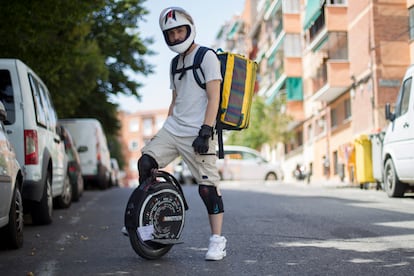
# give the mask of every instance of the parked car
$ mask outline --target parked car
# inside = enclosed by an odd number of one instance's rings
[[[174,176],[180,184],[196,184],[197,182],[195,178],[192,175],[186,163],[181,159],[175,164],[173,171],[174,169],[173,174]]]
[[[383,142],[383,148],[382,159],[384,167],[383,174],[383,178],[384,188],[389,197],[402,197],[406,191],[413,189],[414,185],[414,172],[413,168],[414,156],[414,94],[413,90],[414,64],[408,68],[403,80],[395,106],[394,112],[391,112],[391,108],[389,103],[386,104],[385,112],[385,116],[390,122],[386,130]]]
[[[114,186],[119,186],[120,172],[119,165],[116,158],[111,158],[111,185]]]
[[[72,137],[69,131],[64,127],[60,125],[61,131],[61,136],[64,142],[65,147],[65,151],[67,158],[67,172],[72,188],[72,201],[78,201],[82,195],[84,190],[84,183],[83,179],[82,174],[80,159],[75,142]]]
[[[23,177],[20,166],[16,158],[16,155],[13,147],[9,140],[3,123],[6,119],[7,114],[3,104],[0,101],[0,184],[0,244],[15,249],[22,247],[23,243],[23,230],[24,226],[23,217],[23,203],[21,194],[22,188]]]
[[[82,174],[85,182],[97,184],[101,189],[105,189],[110,186],[111,174],[111,167],[110,154],[107,143],[107,140],[101,124],[98,120],[91,118],[75,118],[71,119],[63,119],[59,120],[59,123],[69,130],[78,148],[79,158],[80,156]]]
[[[25,212],[30,212],[34,224],[48,224],[52,222],[53,202],[57,203],[58,207],[67,208],[71,203],[71,187],[66,174],[66,162],[64,146],[57,127],[57,115],[47,88],[34,71],[21,61],[17,59],[0,59],[0,99],[3,103],[7,112],[7,118],[5,125],[9,138],[15,148],[17,159],[24,173],[24,179],[22,193]]]
[[[222,180],[283,180],[284,176],[280,164],[269,162],[260,155],[260,153],[253,149],[241,146],[228,146],[224,145],[224,159],[218,159],[216,163]]]

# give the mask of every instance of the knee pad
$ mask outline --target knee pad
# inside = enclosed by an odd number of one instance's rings
[[[151,171],[154,169],[158,169],[158,164],[155,159],[150,156],[144,153],[138,161],[139,181],[141,183],[151,176]]]
[[[203,185],[199,185],[199,194],[203,201],[207,209],[209,215],[223,213],[224,211],[222,197],[218,195],[216,187],[212,186]]]

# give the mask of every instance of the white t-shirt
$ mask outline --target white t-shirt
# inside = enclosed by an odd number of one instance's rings
[[[177,73],[173,77],[170,73],[170,88],[176,91],[177,96],[173,110],[172,115],[168,117],[163,127],[175,135],[180,137],[197,136],[200,128],[204,121],[207,104],[207,95],[206,90],[202,89],[197,83],[194,77],[193,70],[191,69],[186,71],[180,81],[179,78],[181,73]],[[213,80],[222,80],[220,68],[220,63],[215,53],[211,51],[207,51],[202,61],[201,65],[204,75],[204,80],[202,73],[198,74],[203,83],[206,83]],[[197,46],[191,53],[184,58],[185,67],[191,66],[194,62],[195,55],[200,46]],[[181,55],[178,60],[177,68],[183,68],[183,59]]]

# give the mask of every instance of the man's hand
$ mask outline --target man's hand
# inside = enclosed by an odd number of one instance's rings
[[[209,148],[209,140],[212,135],[213,129],[211,126],[206,125],[202,125],[197,138],[193,141],[192,145],[196,153],[203,154],[207,153]]]

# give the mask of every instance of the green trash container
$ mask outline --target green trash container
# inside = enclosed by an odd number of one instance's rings
[[[361,184],[372,183],[376,182],[373,175],[372,156],[372,147],[371,142],[368,135],[362,135],[355,140],[355,152],[356,156],[355,160],[356,166],[356,178],[357,182]]]

